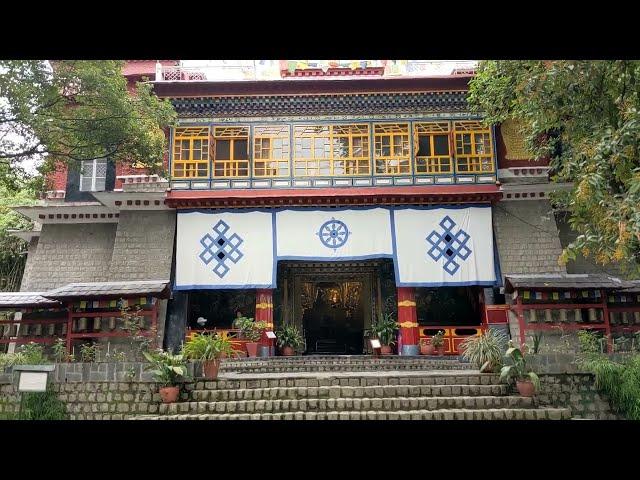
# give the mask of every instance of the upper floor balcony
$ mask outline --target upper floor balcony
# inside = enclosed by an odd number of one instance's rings
[[[222,189],[307,188],[477,184],[496,184],[496,149],[493,129],[476,119],[438,119],[416,118],[403,121],[369,119],[345,122],[330,121],[320,122],[295,121],[284,122],[202,123],[183,124],[171,131],[169,168],[172,189],[193,190]]]

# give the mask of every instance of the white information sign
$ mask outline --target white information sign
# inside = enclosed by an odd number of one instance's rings
[[[266,331],[266,334],[267,338],[272,339],[273,339],[277,338],[275,333],[272,331]]]
[[[20,392],[45,392],[47,387],[48,372],[39,372],[21,371],[20,374],[18,390]]]

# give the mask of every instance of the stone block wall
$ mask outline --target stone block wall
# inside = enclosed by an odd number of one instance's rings
[[[105,281],[108,275],[113,249],[117,225],[113,223],[93,223],[89,224],[44,224],[35,251],[29,251],[27,272],[23,278],[21,290],[38,292],[52,289],[74,282],[86,282]]]
[[[558,265],[558,259],[562,251],[558,230],[551,206],[547,200],[533,201],[511,201],[501,202],[493,208],[493,223],[502,275],[515,274],[566,273],[566,267]]]
[[[108,281],[145,280],[162,280],[170,278],[172,261],[176,219],[176,213],[172,211],[121,211],[113,248],[108,277]]]
[[[624,419],[612,411],[607,397],[599,393],[594,386],[594,376],[590,374],[574,374],[540,374],[541,389],[535,396],[536,402],[541,405],[570,408],[573,419],[619,420]]]

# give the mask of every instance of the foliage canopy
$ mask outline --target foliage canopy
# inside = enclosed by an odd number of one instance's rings
[[[469,99],[472,110],[485,113],[486,123],[498,123],[510,119],[518,122],[527,140],[527,146],[536,158],[549,158],[554,182],[572,182],[571,190],[556,193],[553,198],[556,209],[568,212],[570,225],[579,235],[563,252],[561,262],[575,259],[578,252],[602,265],[621,261],[632,267],[630,273],[638,273],[640,244],[640,61],[488,61],[480,62],[477,76],[471,81]]]

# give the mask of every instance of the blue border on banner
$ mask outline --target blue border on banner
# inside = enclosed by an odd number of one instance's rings
[[[394,267],[395,281],[397,287],[444,287],[449,286],[453,287],[458,286],[497,286],[497,282],[500,282],[500,277],[496,276],[496,280],[490,281],[449,282],[401,282],[399,272],[398,265],[395,222],[395,210],[404,210],[408,209],[421,210],[447,209],[478,208],[491,208],[491,205],[481,204],[469,204],[462,206],[463,205],[442,206],[438,205],[430,206],[402,206],[391,209],[392,246]],[[494,276],[495,274],[496,264],[495,260],[496,252],[495,236],[493,230],[493,225],[491,225],[491,231],[493,240],[494,260]]]
[[[326,261],[347,261],[366,260],[380,258],[393,258],[393,254],[373,254],[371,255],[358,256],[342,257],[337,258],[335,257],[317,257],[295,256],[281,256],[276,259],[280,260],[303,260]]]
[[[192,284],[177,286],[175,278],[173,283],[172,290],[178,291],[199,290],[213,290],[236,289],[255,289],[259,288],[270,289],[275,289],[277,286],[277,260],[276,256],[277,240],[277,236],[275,226],[275,213],[272,209],[257,208],[253,209],[229,209],[225,210],[213,209],[191,209],[179,210],[177,214],[201,213],[205,214],[218,213],[241,213],[258,212],[271,214],[273,251],[272,276],[270,284],[244,284],[238,285],[216,284]]]
[[[447,209],[454,210],[470,208],[492,208],[491,204],[483,203],[475,203],[471,204],[447,205],[395,206],[391,207],[383,206],[349,206],[332,208],[315,206],[260,208],[236,208],[228,209],[202,208],[182,209],[177,211],[177,215],[193,213],[212,214],[261,212],[272,214],[273,263],[271,284],[231,285],[215,284],[217,285],[203,284],[177,286],[174,281],[173,290],[228,289],[277,288],[277,263],[281,260],[326,261],[352,261],[388,258],[393,260],[395,277],[397,287],[435,287],[458,286],[502,286],[500,265],[493,227],[492,232],[494,256],[494,273],[497,279],[493,281],[445,282],[399,282],[395,220],[395,211],[408,209],[419,210]],[[328,212],[358,210],[371,210],[374,209],[388,210],[390,216],[392,254],[376,254],[360,256],[343,257],[305,256],[277,256],[277,240],[276,213],[283,211],[317,211]]]

